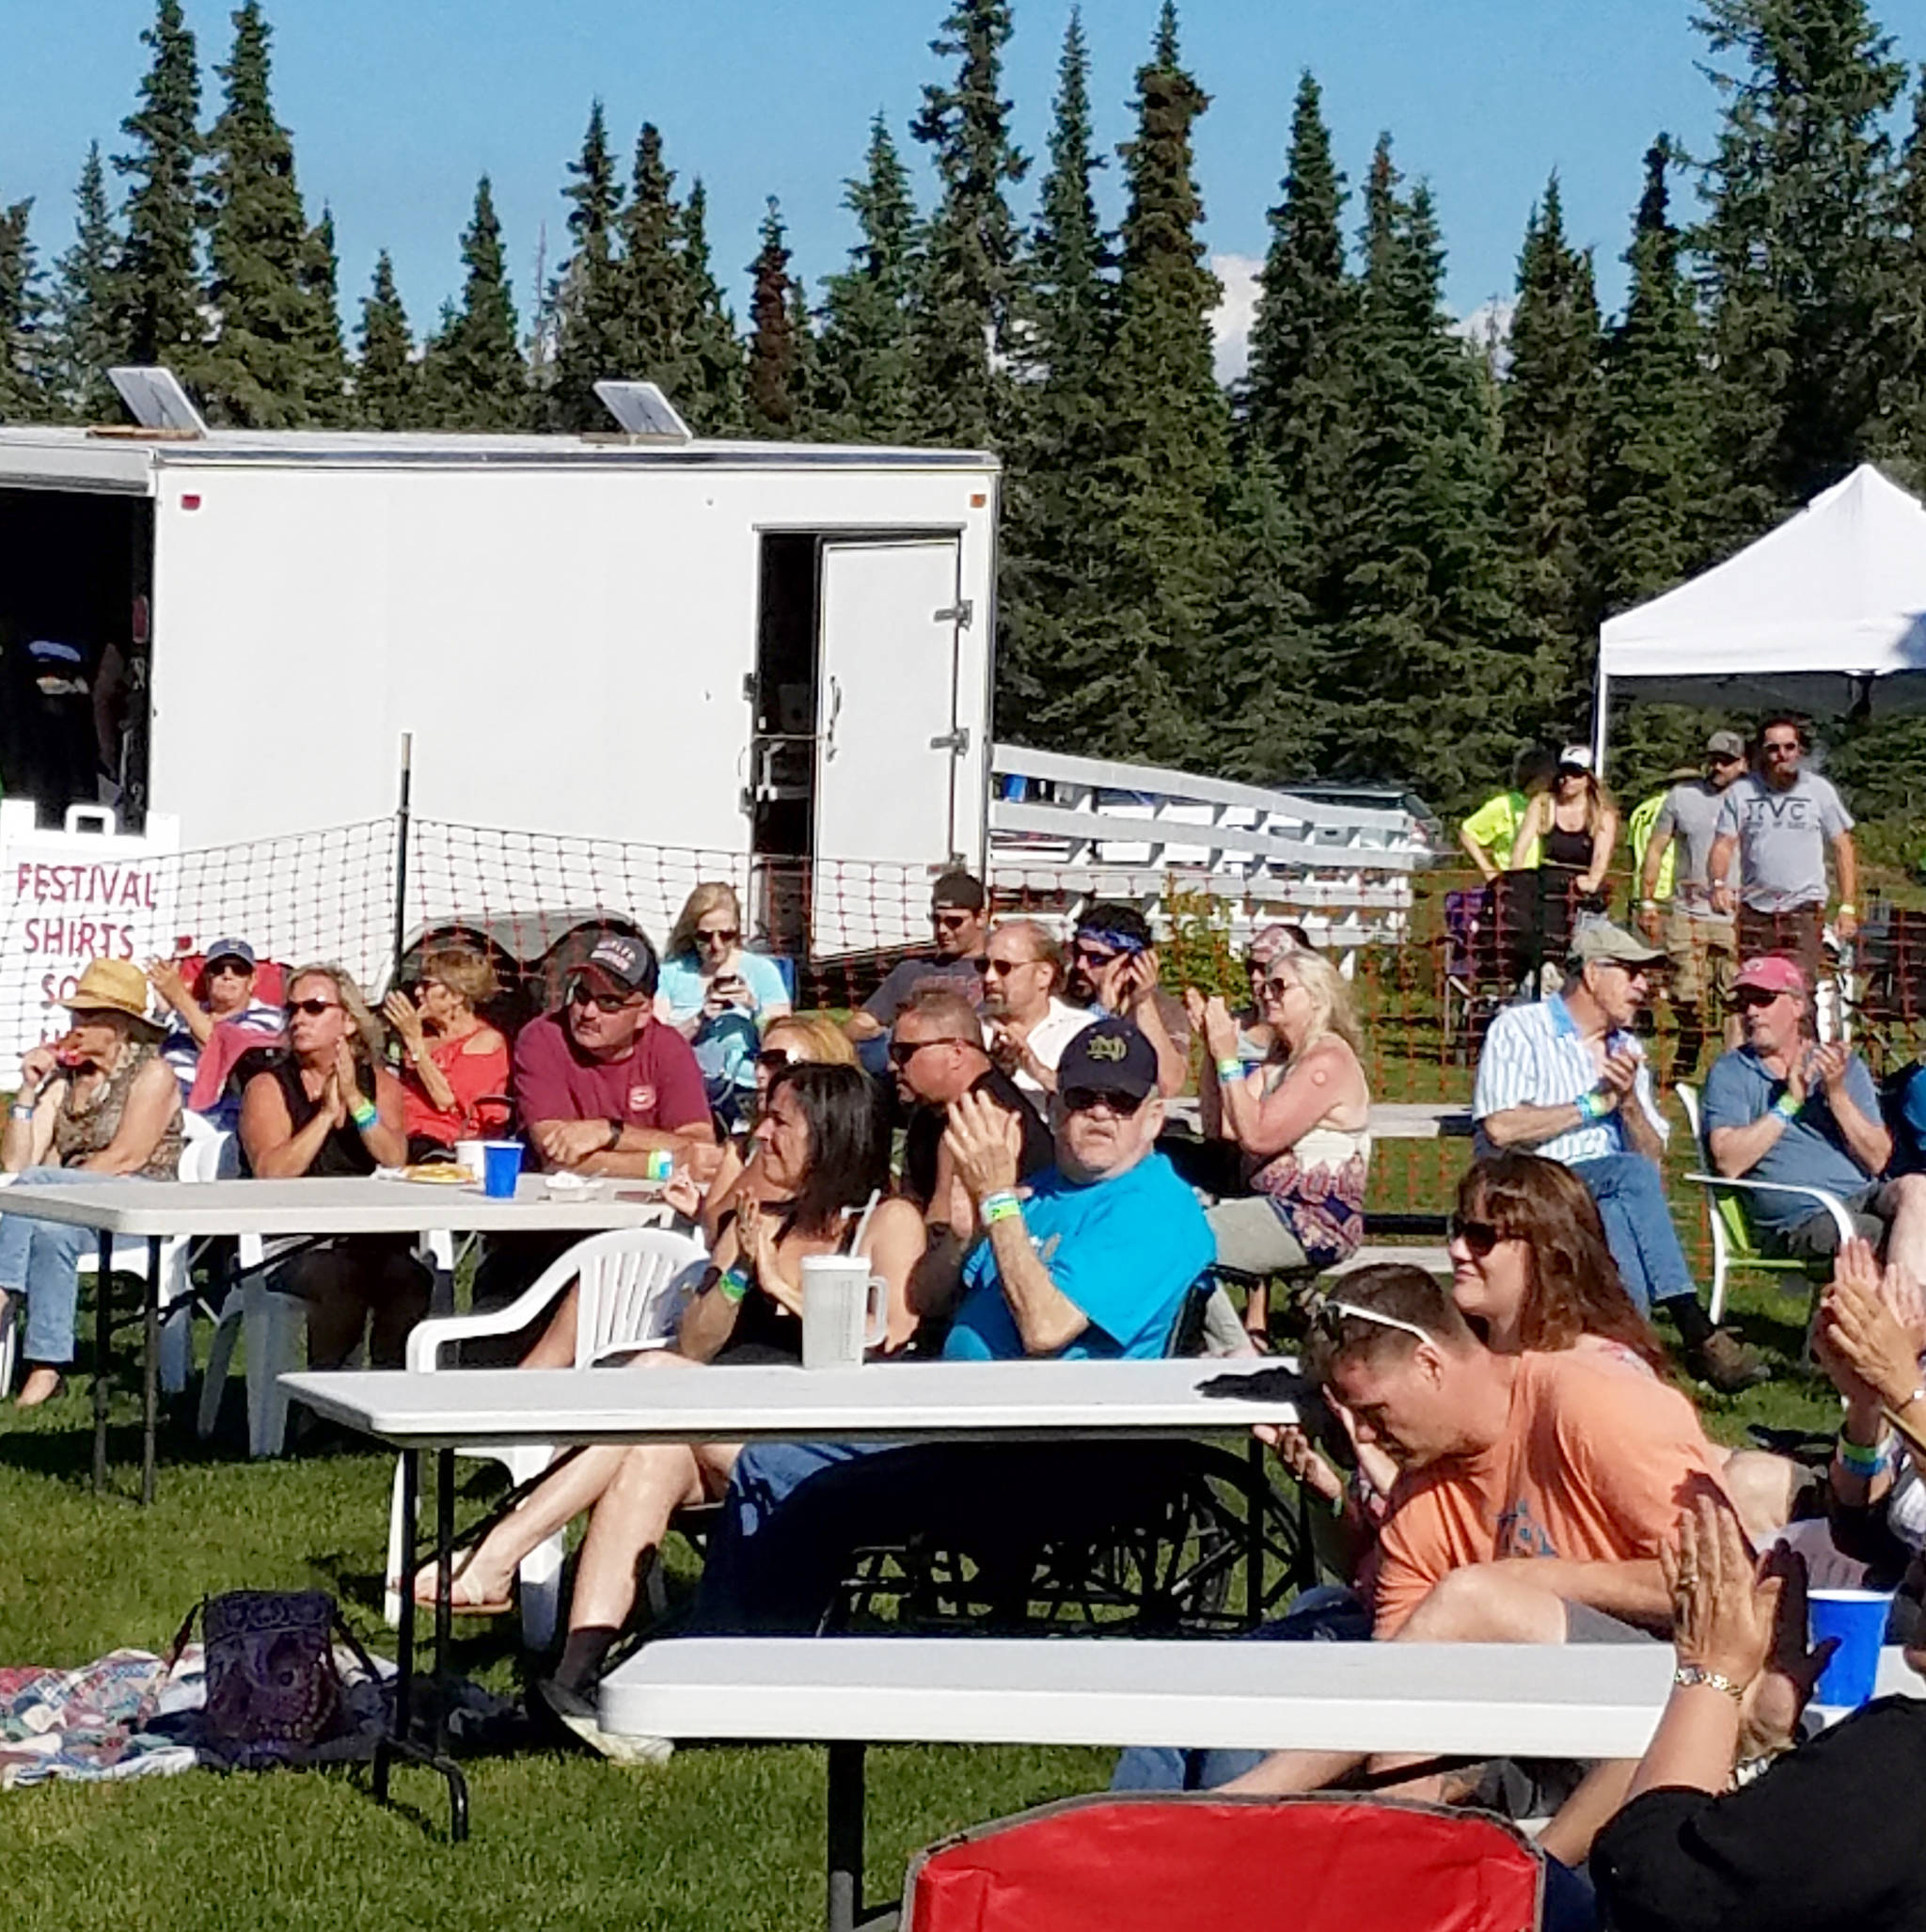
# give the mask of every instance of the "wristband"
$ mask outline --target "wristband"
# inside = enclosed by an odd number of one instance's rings
[[[1885,1442],[1871,1448],[1854,1443],[1841,1433],[1836,1442],[1836,1453],[1839,1462],[1850,1474],[1869,1481],[1877,1476],[1886,1467],[1887,1459]]]
[[[1245,1069],[1240,1058],[1231,1057],[1216,1060],[1215,1065],[1216,1075],[1221,1085],[1239,1080],[1244,1077]]]
[[[1680,1687],[1708,1687],[1721,1692],[1737,1703],[1743,1703],[1746,1687],[1719,1673],[1691,1665],[1683,1665],[1676,1669],[1673,1674],[1673,1683]]]
[[[1021,1216],[1020,1205],[1013,1191],[1001,1188],[986,1196],[979,1204],[978,1211],[981,1224],[987,1228],[1002,1220]]]
[[[750,1277],[737,1266],[719,1271],[716,1284],[724,1299],[732,1305],[738,1305],[743,1301],[750,1286]]]
[[[1602,1119],[1612,1109],[1602,1094],[1595,1089],[1579,1096],[1576,1104],[1584,1121],[1595,1123]]]
[[[1858,910],[1855,902],[1848,901],[1841,901],[1837,908],[1837,914],[1856,917]]]
[[[9,1107],[9,1116],[12,1119],[29,1121],[34,1117],[36,1108],[32,1103],[23,1104],[16,1102]]]
[[[1795,1121],[1801,1110],[1802,1103],[1788,1092],[1781,1095],[1773,1104],[1771,1112],[1788,1123]]]
[[[374,1105],[364,1099],[350,1108],[350,1116],[357,1131],[365,1132],[378,1123],[378,1111]]]
[[[666,1181],[671,1178],[673,1171],[673,1155],[667,1149],[651,1149],[645,1154],[643,1178],[652,1181]]]

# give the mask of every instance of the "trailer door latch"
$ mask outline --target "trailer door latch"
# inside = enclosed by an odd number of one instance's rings
[[[969,727],[959,727],[950,733],[930,739],[930,749],[938,751],[947,751],[958,757],[967,755],[971,738]]]
[[[934,611],[932,621],[939,623],[952,623],[964,629],[970,628],[973,621],[973,601],[966,598],[950,607],[943,608]]]

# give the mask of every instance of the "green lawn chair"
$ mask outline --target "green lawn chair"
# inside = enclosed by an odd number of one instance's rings
[[[1701,1169],[1685,1177],[1704,1189],[1707,1218],[1714,1263],[1709,1312],[1714,1325],[1721,1321],[1729,1274],[1736,1268],[1783,1275],[1803,1275],[1810,1281],[1811,1306],[1808,1315],[1808,1350],[1811,1316],[1816,1313],[1818,1297],[1830,1275],[1830,1262],[1800,1259],[1768,1253],[1760,1243],[1746,1205],[1748,1196],[1768,1193],[1803,1196],[1831,1213],[1842,1243],[1857,1231],[1840,1197],[1819,1188],[1722,1176],[1717,1173],[1701,1119],[1697,1088],[1682,1082],[1675,1089],[1692,1132]]]

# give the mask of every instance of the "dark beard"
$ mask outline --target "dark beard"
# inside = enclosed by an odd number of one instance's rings
[[[1087,1006],[1096,1005],[1096,989],[1087,973],[1081,967],[1073,967],[1067,975],[1065,984],[1065,997],[1073,1004]]]
[[[1797,766],[1789,766],[1782,761],[1772,761],[1766,765],[1765,777],[1770,788],[1781,792],[1789,790],[1795,784],[1802,768]]]

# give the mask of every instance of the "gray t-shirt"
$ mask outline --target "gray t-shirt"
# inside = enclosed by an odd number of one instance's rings
[[[1724,795],[1718,827],[1719,834],[1737,833],[1744,880],[1740,895],[1745,905],[1760,912],[1779,912],[1809,905],[1823,905],[1827,897],[1825,849],[1829,840],[1855,824],[1830,781],[1803,768],[1791,788],[1779,792],[1752,773],[1736,781]]]
[[[1744,1178],[1763,1181],[1820,1188],[1851,1197],[1865,1190],[1873,1180],[1850,1150],[1823,1085],[1815,1080],[1796,1116]],[[1713,1130],[1748,1126],[1760,1118],[1786,1091],[1785,1083],[1774,1078],[1750,1047],[1726,1052],[1713,1065],[1702,1088],[1703,1120],[1708,1142]],[[1758,1227],[1782,1233],[1826,1211],[1807,1196],[1760,1192],[1745,1196],[1747,1210]],[[1878,1093],[1866,1064],[1855,1055],[1848,1063],[1845,1078],[1846,1096],[1861,1113],[1875,1120],[1881,1116]]]
[[[1675,784],[1666,794],[1652,827],[1653,836],[1669,835],[1674,843],[1674,902],[1692,917],[1713,917],[1710,901],[1708,865],[1726,795],[1707,779],[1698,778]],[[1729,882],[1736,883],[1742,868],[1735,865]]]

